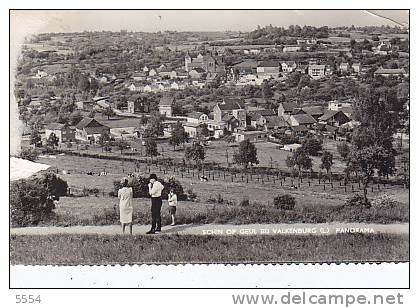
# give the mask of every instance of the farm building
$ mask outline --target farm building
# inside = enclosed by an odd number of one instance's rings
[[[202,130],[203,129],[202,124],[198,123],[196,123],[184,122],[183,125],[185,132],[188,133],[189,137],[194,138],[198,137]]]
[[[340,126],[350,121],[349,117],[342,111],[340,109],[339,111],[333,110],[329,110],[325,112],[325,114],[318,118],[319,122],[319,123],[323,123],[327,124],[331,126]]]
[[[225,116],[233,116],[237,120],[240,127],[246,127],[246,114],[245,105],[243,101],[239,99],[224,99],[222,103],[217,103],[213,110],[214,114],[214,120],[219,122],[223,121],[227,122]]]
[[[404,68],[398,69],[387,69],[380,67],[374,72],[374,76],[381,76],[385,77],[394,76],[398,76],[402,75],[403,76],[407,76],[406,70]]]
[[[288,145],[284,145],[282,149],[286,151],[293,152],[302,146],[301,144],[286,144]]]
[[[208,117],[205,113],[199,112],[192,112],[187,115],[187,122],[192,123],[203,123],[207,121],[208,121]]]
[[[69,124],[53,123],[49,123],[45,128],[45,138],[48,139],[51,134],[54,133],[57,138],[58,138],[60,143],[66,142],[70,142],[74,141],[75,137],[75,128],[68,125]]]
[[[298,105],[294,102],[283,102],[279,104],[278,109],[278,116],[280,116],[289,115],[293,113],[294,109],[298,107]]]
[[[248,140],[252,142],[265,141],[267,140],[268,136],[268,134],[264,131],[241,131],[233,133],[236,142],[240,142],[246,140]]]
[[[290,125],[291,126],[304,126],[309,127],[313,125],[316,121],[311,115],[303,113],[304,114],[294,114],[289,117],[288,122]]]
[[[172,116],[173,106],[175,99],[174,97],[170,97],[166,96],[162,98],[159,103],[159,113],[167,117],[171,117]]]
[[[102,124],[95,120],[96,119],[85,117],[87,118],[82,119],[76,126],[76,128],[75,139],[83,141],[95,142],[105,133],[110,134],[110,128]]]

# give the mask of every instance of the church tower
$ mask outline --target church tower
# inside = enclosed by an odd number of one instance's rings
[[[185,69],[188,73],[190,71],[190,67],[189,66],[192,62],[192,60],[188,52],[185,57]]]

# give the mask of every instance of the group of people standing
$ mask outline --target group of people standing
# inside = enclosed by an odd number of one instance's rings
[[[151,219],[152,217],[151,229],[145,234],[153,234],[161,232],[161,218],[162,196],[162,192],[164,187],[158,180],[156,174],[151,174],[149,177],[148,190],[151,197]],[[132,187],[128,187],[128,179],[124,177],[121,181],[122,187],[118,190],[118,194],[120,213],[120,220],[122,228],[122,232],[125,233],[125,228],[129,225],[130,234],[132,234],[132,220],[133,204],[132,206],[133,192]],[[171,226],[175,225],[177,200],[177,196],[171,188],[168,196],[169,210],[172,220]]]

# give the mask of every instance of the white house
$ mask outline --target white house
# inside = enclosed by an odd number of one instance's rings
[[[301,50],[301,46],[284,46],[283,49],[284,54],[286,52],[296,52]]]
[[[293,152],[302,146],[301,144],[286,144],[288,145],[284,145],[282,149],[286,151]]]
[[[39,70],[38,69],[37,74],[32,78],[39,79],[49,76],[47,75],[49,74],[44,71]]]
[[[283,72],[289,73],[294,71],[297,67],[297,65],[295,61],[285,61],[281,63],[281,67]]]
[[[325,76],[325,72],[326,66],[324,65],[312,64],[308,66],[308,75],[314,79],[320,79]]]
[[[359,74],[361,70],[361,63],[357,62],[359,63],[354,63],[352,64],[352,68],[354,73]]]
[[[192,112],[187,115],[187,122],[192,123],[205,123],[207,120],[208,122],[208,117],[205,113],[199,112]]]

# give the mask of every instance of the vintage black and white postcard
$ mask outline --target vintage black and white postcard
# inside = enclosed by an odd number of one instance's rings
[[[290,263],[409,262],[409,171],[410,39],[408,10],[187,10],[121,10],[39,11],[10,10],[11,30],[10,170],[10,265],[108,265],[206,263]],[[27,28],[35,19],[37,27]]]

